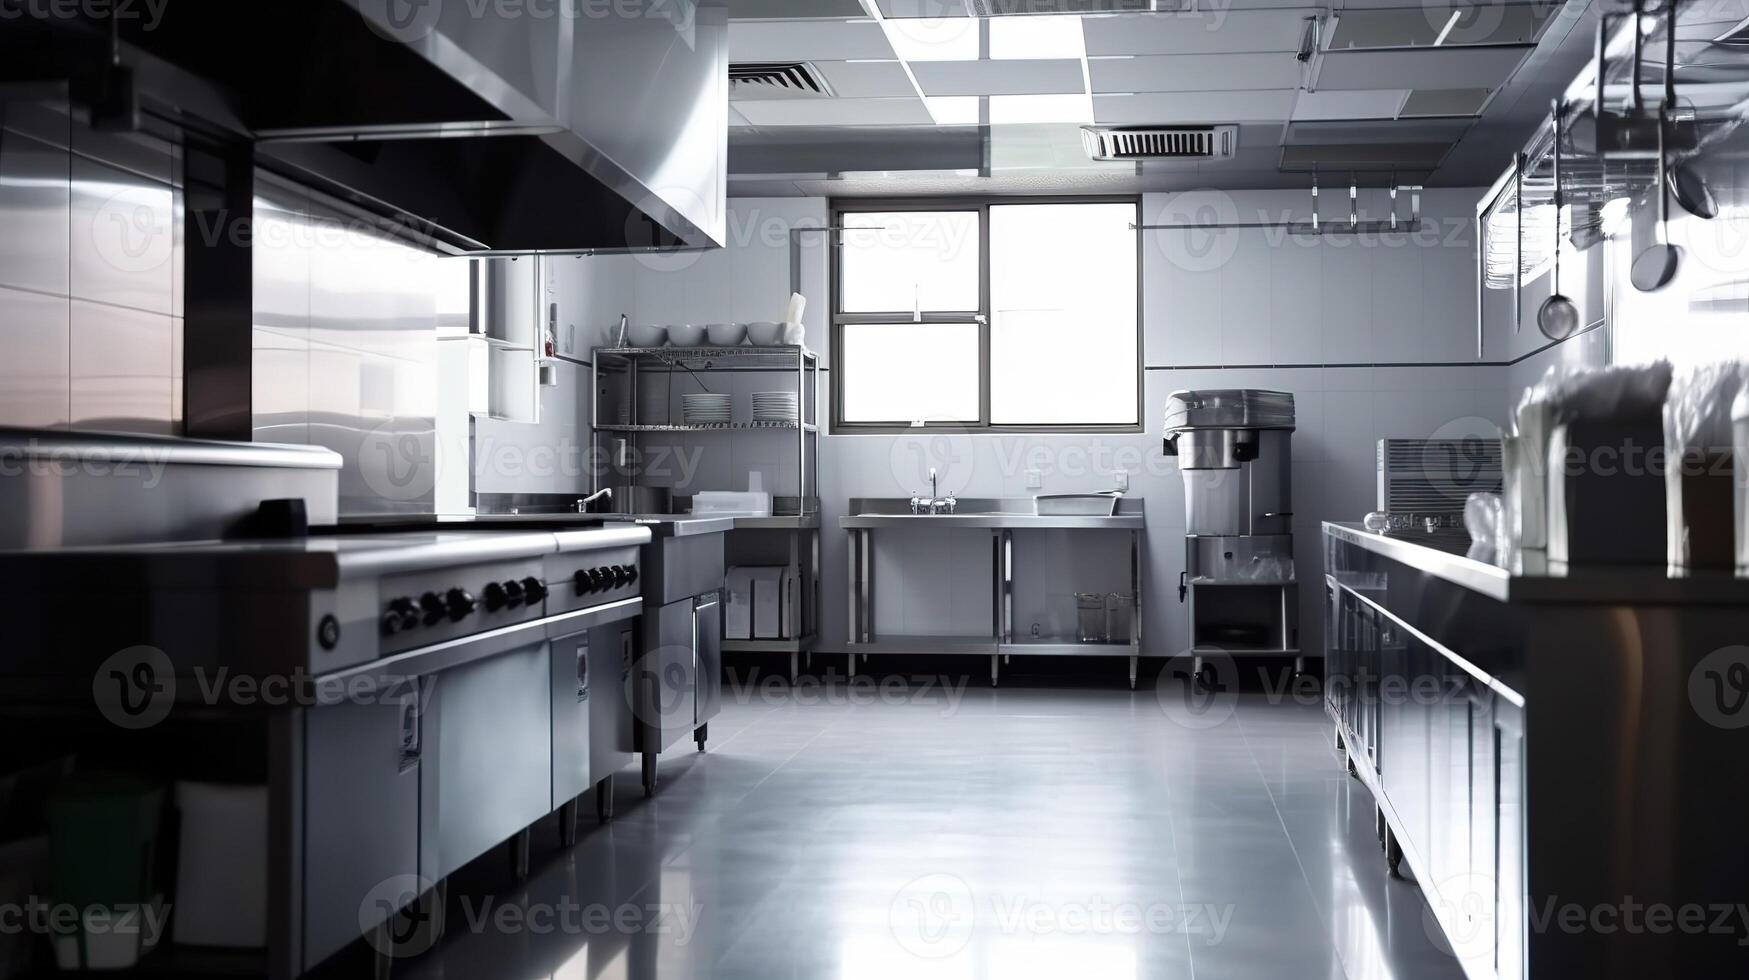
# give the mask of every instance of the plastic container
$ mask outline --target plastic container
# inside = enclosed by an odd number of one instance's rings
[[[1106,595],[1102,593],[1075,593],[1077,608],[1077,641],[1084,643],[1104,643],[1109,642],[1106,612]]]
[[[1112,592],[1105,597],[1106,627],[1107,642],[1126,643],[1131,641],[1134,598],[1131,594]]]

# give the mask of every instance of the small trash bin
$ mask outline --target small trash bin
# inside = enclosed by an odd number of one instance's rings
[[[156,890],[157,849],[165,802],[164,786],[150,778],[126,774],[88,773],[71,775],[48,799],[46,811],[50,839],[51,889],[48,925],[60,969],[121,969],[131,967],[157,944],[164,917],[161,897]]]

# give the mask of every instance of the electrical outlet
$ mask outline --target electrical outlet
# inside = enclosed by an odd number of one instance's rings
[[[1118,471],[1115,475],[1115,483],[1116,489],[1127,492],[1130,488],[1130,474],[1126,471]]]
[[[1042,486],[1042,475],[1040,471],[1035,469],[1028,469],[1025,473],[1025,487],[1028,489],[1040,489]]]

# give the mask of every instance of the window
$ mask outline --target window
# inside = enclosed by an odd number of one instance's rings
[[[975,202],[839,202],[836,208],[833,295],[834,426],[846,430],[891,430],[930,426],[995,429],[1136,428],[1140,423],[1140,369],[1137,201],[1133,199],[1003,199]]]

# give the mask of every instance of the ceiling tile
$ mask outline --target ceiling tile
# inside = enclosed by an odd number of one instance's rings
[[[732,127],[743,127],[751,125],[732,105],[728,111],[728,124]]]
[[[866,126],[933,125],[934,121],[922,100],[913,96],[908,98],[800,100],[788,101],[780,100],[737,103],[736,107],[752,125],[760,127],[787,126]]]
[[[1214,89],[1246,90],[1292,88],[1300,84],[1302,67],[1291,53],[1274,52],[1262,54],[1165,55],[1094,59],[1088,64],[1095,93],[1202,91]]]
[[[1316,81],[1317,89],[1415,88],[1440,89],[1465,88],[1495,88],[1502,83],[1533,49],[1521,47],[1473,47],[1406,50],[1340,51],[1325,53]]]
[[[1238,52],[1296,52],[1303,33],[1307,9],[1269,10],[1233,10],[1219,3],[1194,11],[1084,18],[1083,28],[1088,55],[1207,54]]]
[[[962,62],[918,62],[911,65],[925,96],[980,95],[1029,95],[1083,93],[1085,88],[1080,62],[1076,60],[988,61]]]
[[[1095,116],[1098,123],[1113,125],[1198,124],[1282,121],[1288,117],[1294,92],[1286,89],[1244,92],[1205,92],[1094,96]]]
[[[788,20],[784,21],[736,21],[729,24],[730,60],[734,62],[765,61],[891,59],[896,56],[879,24],[866,20]]]
[[[1292,120],[1394,119],[1408,95],[1408,90],[1322,90],[1314,92],[1300,92],[1291,116]]]
[[[913,96],[917,93],[899,61],[877,62],[837,62],[813,62],[835,93],[842,98],[872,98]]]

